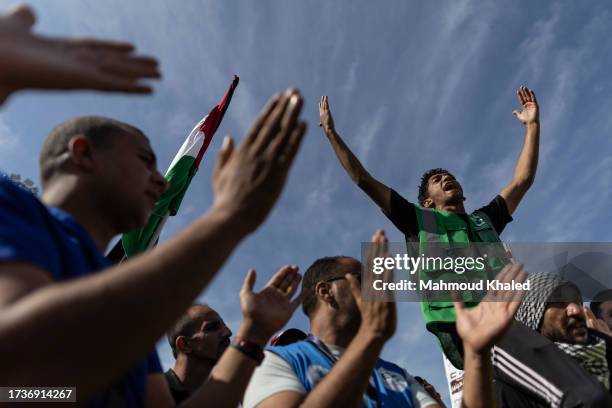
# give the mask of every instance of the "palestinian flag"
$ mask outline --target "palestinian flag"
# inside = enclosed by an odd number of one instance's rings
[[[115,263],[144,251],[156,245],[163,227],[169,216],[174,216],[177,212],[185,194],[214,135],[221,122],[233,95],[234,91],[238,84],[239,79],[235,74],[232,83],[220,103],[209,112],[194,128],[188,136],[172,162],[165,176],[169,183],[169,188],[160,198],[157,202],[154,210],[146,226],[141,229],[124,234],[122,238],[106,257]]]

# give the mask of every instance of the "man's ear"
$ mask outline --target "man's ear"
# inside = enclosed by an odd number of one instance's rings
[[[434,201],[430,198],[426,198],[423,202],[423,207],[428,208],[433,208],[434,206]]]
[[[175,341],[175,347],[180,353],[187,354],[191,353],[192,349],[189,345],[187,340],[185,336],[177,336],[176,340]]]
[[[82,170],[88,172],[95,170],[95,162],[93,156],[93,148],[90,141],[80,134],[70,139],[68,146],[69,159],[72,164]]]
[[[315,287],[315,292],[318,298],[322,299],[324,302],[328,303],[332,303],[335,301],[335,297],[331,291],[331,286],[329,283],[325,282],[318,282]]]

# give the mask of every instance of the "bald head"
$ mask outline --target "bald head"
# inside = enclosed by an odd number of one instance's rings
[[[174,357],[176,358],[178,354],[178,350],[176,348],[176,339],[180,336],[191,337],[199,330],[205,321],[211,321],[220,320],[218,313],[207,305],[205,304],[197,304],[189,307],[185,314],[177,321],[167,334],[167,338],[173,352]]]
[[[39,157],[39,161],[41,180],[43,187],[55,176],[61,171],[62,164],[65,162],[69,148],[69,143],[72,138],[76,136],[83,136],[91,143],[93,147],[102,149],[111,147],[115,137],[129,133],[134,134],[144,135],[140,130],[132,126],[116,120],[104,117],[90,116],[82,116],[65,121],[52,130],[43,144]]]

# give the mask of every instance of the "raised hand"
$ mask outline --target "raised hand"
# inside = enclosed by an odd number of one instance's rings
[[[128,43],[116,42],[91,39],[46,38],[30,31],[36,20],[31,9],[25,6],[20,6],[0,16],[0,95],[0,104],[12,93],[21,89],[42,89],[65,90],[88,89],[134,93],[150,93],[152,88],[139,82],[144,78],[160,78],[157,61],[150,57],[134,55],[134,47]]]
[[[512,111],[513,115],[525,125],[532,123],[539,123],[539,108],[536,97],[534,92],[525,86],[521,86],[518,90],[517,93],[519,101],[523,108],[523,111]]]
[[[524,295],[524,291],[512,290],[490,290],[478,306],[468,311],[462,301],[454,302],[456,317],[456,326],[458,334],[463,340],[464,348],[469,348],[476,353],[481,353],[488,350],[505,332],[509,328]],[[522,283],[528,275],[523,269],[522,264],[509,264],[495,277],[500,283]]]
[[[150,93],[151,88],[138,82],[143,78],[156,78],[160,76],[156,60],[149,57],[137,56],[133,54],[134,48],[132,44],[91,39],[76,39],[48,38],[32,33],[31,29],[35,22],[35,18],[30,8],[24,6],[20,6],[0,16],[0,50],[2,57],[0,64],[0,101],[4,101],[11,93],[21,89],[31,88],[46,89],[89,89],[135,93]]]
[[[367,301],[362,298],[360,285],[355,276],[348,274],[344,276],[349,281],[354,298],[361,314],[362,319],[360,329],[361,332],[379,338],[385,342],[392,337],[395,332],[397,323],[397,315],[395,301]],[[362,274],[364,287],[371,287],[373,276],[372,270],[373,260],[376,257],[388,257],[388,240],[383,230],[379,229],[375,233],[371,240],[371,245],[367,268]],[[386,270],[376,279],[383,279],[384,282],[393,282],[393,270]]]
[[[253,125],[242,144],[235,150],[231,138],[226,137],[219,155],[213,178],[214,200],[213,209],[240,220],[239,227],[248,233],[257,228],[264,220],[276,202],[284,186],[290,168],[301,142],[306,129],[306,123],[297,120],[302,108],[302,98],[297,90],[290,89],[282,94],[273,96]]]
[[[597,318],[589,307],[585,306],[583,307],[586,318],[587,327],[595,330],[605,334],[612,337],[612,332],[606,323],[602,320]]]
[[[330,131],[334,131],[335,127],[332,115],[330,110],[327,96],[322,96],[319,103],[320,122],[319,126],[321,126],[326,133]]]
[[[240,293],[240,303],[243,316],[243,321],[238,332],[238,336],[257,343],[263,346],[273,334],[281,329],[288,321],[301,301],[301,295],[292,300],[301,280],[301,276],[298,272],[298,267],[294,265],[286,265],[279,270],[259,293],[252,292],[257,277],[254,269],[249,270]]]

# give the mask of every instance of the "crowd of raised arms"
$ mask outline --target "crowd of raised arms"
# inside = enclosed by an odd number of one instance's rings
[[[259,292],[255,290],[256,271],[247,271],[239,296],[242,320],[235,334],[211,305],[194,303],[244,238],[261,227],[280,196],[308,125],[300,117],[304,102],[297,88],[273,94],[239,144],[225,137],[212,175],[214,203],[186,228],[142,255],[114,264],[103,255],[114,236],[142,227],[169,184],[159,172],[148,137],[135,126],[109,118],[93,116],[71,118],[58,124],[42,142],[39,159],[42,192],[40,198],[0,176],[0,387],[76,387],[78,404],[92,406],[169,407],[174,405],[205,407],[445,407],[435,387],[419,376],[418,367],[401,367],[380,357],[383,347],[395,334],[398,317],[395,301],[365,299],[360,290],[372,276],[361,271],[390,252],[384,230],[374,231],[369,257],[363,261],[333,253],[314,261],[301,275],[297,265],[282,266]],[[492,290],[478,303],[467,304],[459,296],[448,302],[421,302],[427,329],[415,324],[412,330],[430,330],[436,337],[446,358],[463,373],[462,407],[512,407],[611,406],[610,381],[612,354],[612,291],[601,292],[587,309],[578,286],[553,274],[527,273],[520,263],[508,263],[495,272],[501,283],[531,281],[531,291]],[[521,110],[512,112],[524,129],[524,143],[510,180],[489,203],[469,214],[465,211],[462,185],[447,169],[439,168],[424,172],[415,204],[372,176],[351,151],[336,129],[327,96],[319,100],[320,125],[345,172],[413,244],[431,241],[496,243],[536,176],[540,132],[539,109],[534,91],[522,85],[517,92]],[[126,93],[150,93],[153,89],[142,81],[161,77],[156,59],[138,54],[132,44],[91,39],[47,38],[31,31],[36,19],[29,8],[21,5],[0,16],[0,102],[23,89],[71,90],[84,89]],[[164,374],[154,344],[165,333],[177,362]],[[281,331],[300,305],[310,324],[305,332],[295,329]],[[384,279],[393,280],[391,269],[383,271]]]

